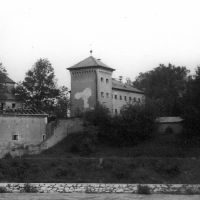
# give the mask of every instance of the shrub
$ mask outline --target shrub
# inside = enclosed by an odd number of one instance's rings
[[[6,153],[3,158],[4,159],[12,159],[13,158],[10,153]]]
[[[182,116],[184,120],[183,123],[183,127],[184,129],[182,134],[181,135],[181,139],[182,139],[184,144],[199,144],[200,142],[200,114],[199,109],[193,106],[188,106],[184,108],[184,112],[183,116]]]
[[[180,167],[179,167],[178,163],[172,163],[169,161],[159,161],[155,164],[155,168],[154,168],[156,172],[162,175],[169,177],[169,178],[177,176],[181,173]]]
[[[151,194],[150,189],[147,185],[138,185],[137,188],[137,193],[140,194]]]
[[[70,142],[68,147],[67,151],[70,151],[72,153],[79,153],[79,154],[84,156],[85,155],[89,155],[94,152],[95,152],[95,146],[97,142],[97,136],[95,134],[91,133],[84,132],[82,133],[78,133],[69,135],[68,138]]]
[[[37,188],[33,186],[28,183],[27,182],[24,186],[24,190],[23,188],[22,192],[29,193],[37,193],[38,192]]]
[[[7,191],[6,187],[0,187],[0,193],[8,193],[8,189]]]

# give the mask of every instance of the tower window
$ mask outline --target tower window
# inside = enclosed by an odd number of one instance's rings
[[[117,95],[115,95],[115,99],[117,99]]]
[[[103,77],[101,77],[101,82],[103,82]]]
[[[104,95],[104,92],[101,92],[101,96],[103,99]]]
[[[12,103],[12,108],[15,108],[16,104],[14,103]]]
[[[19,140],[19,135],[18,134],[14,134],[13,136],[12,134],[12,140]]]
[[[129,101],[131,101],[131,97],[129,97]]]
[[[134,97],[133,101],[134,99],[134,102],[136,102],[136,98]]]
[[[109,79],[106,79],[106,83],[108,84],[109,83]]]
[[[139,97],[138,100],[139,104],[141,101]]]
[[[109,93],[106,93],[106,97],[109,98]]]
[[[122,96],[120,94],[120,100],[122,100]]]
[[[115,110],[115,114],[118,114],[118,112],[116,108]]]

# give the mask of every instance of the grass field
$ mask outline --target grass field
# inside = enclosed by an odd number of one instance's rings
[[[198,146],[185,146],[176,137],[172,135],[157,137],[133,147],[125,147],[121,148],[117,147],[109,147],[105,145],[101,145],[91,140],[80,138],[78,136],[69,137],[65,139],[52,148],[46,151],[41,154],[32,156],[28,155],[21,158],[9,158],[0,160],[0,178],[1,182],[81,182],[114,183],[192,183],[190,184],[200,183],[200,157],[199,159],[200,149]],[[86,141],[82,144],[80,141]]]

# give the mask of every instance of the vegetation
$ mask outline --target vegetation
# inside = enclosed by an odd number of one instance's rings
[[[137,189],[137,193],[140,194],[151,194],[149,186],[145,185],[138,185]]]
[[[5,68],[1,62],[0,64],[0,98],[3,98],[4,96],[5,91],[6,93],[6,89],[4,85],[5,84],[1,84],[4,83],[6,78],[7,72]]]
[[[60,118],[66,118],[67,116],[67,111],[69,108],[69,104],[68,89],[65,87],[57,88],[54,70],[51,63],[46,59],[39,59],[34,65],[26,74],[24,81],[19,83],[14,92],[17,98],[24,101],[25,102],[27,106],[40,109],[48,113],[48,114],[55,115]]]
[[[133,85],[139,88],[140,89],[144,90],[146,95],[155,102],[158,108],[160,117],[161,116],[173,116],[180,115],[182,112],[182,97],[184,93],[186,88],[187,78],[189,70],[188,71],[186,67],[175,66],[171,64],[168,64],[168,66],[163,65],[165,64],[160,64],[159,66],[152,70],[144,73],[140,73],[139,75],[133,83]]]
[[[98,137],[99,141],[103,144],[108,144],[114,146],[131,146],[136,144],[147,139],[151,138],[153,133],[154,123],[155,118],[153,110],[151,110],[149,106],[143,105],[136,105],[128,104],[121,110],[121,114],[117,116],[111,116],[107,108],[100,105],[98,105],[94,110],[86,112],[84,115],[84,120],[88,123],[94,126],[98,127],[99,132],[98,133]]]

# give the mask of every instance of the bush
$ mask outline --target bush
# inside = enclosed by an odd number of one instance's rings
[[[6,187],[0,187],[0,193],[8,193],[8,189],[7,191]]]
[[[86,156],[84,155],[89,155],[94,152],[95,152],[95,146],[97,142],[97,138],[95,134],[91,133],[88,133],[84,132],[82,133],[78,133],[69,135],[68,138],[70,142],[69,146],[66,148],[68,148],[67,151],[70,151],[72,153],[79,153],[81,155]]]
[[[107,132],[100,138],[103,138],[108,141],[113,145],[118,146],[132,146],[137,144],[145,140],[147,140],[151,138],[153,134],[154,124],[154,122],[155,118],[152,111],[147,107],[143,105],[134,105],[130,104],[128,105],[123,107],[119,116],[114,116],[111,120],[111,125],[107,128]]]
[[[29,193],[37,193],[38,192],[37,188],[36,188],[28,183],[27,182],[24,186],[24,190],[23,188],[22,192]]]
[[[178,176],[181,172],[180,168],[178,164],[179,163],[172,163],[169,161],[157,161],[159,162],[155,163],[155,167],[154,170],[158,173],[164,176],[166,176],[170,178],[173,177]]]
[[[183,125],[183,129],[184,127],[183,133],[181,135],[181,139],[182,139],[184,144],[199,144],[200,142],[200,113],[198,109],[196,107],[192,106],[188,106],[184,108],[184,112],[183,116],[182,116],[184,120]]]
[[[150,189],[147,185],[138,185],[137,188],[137,193],[140,194],[151,194]]]

